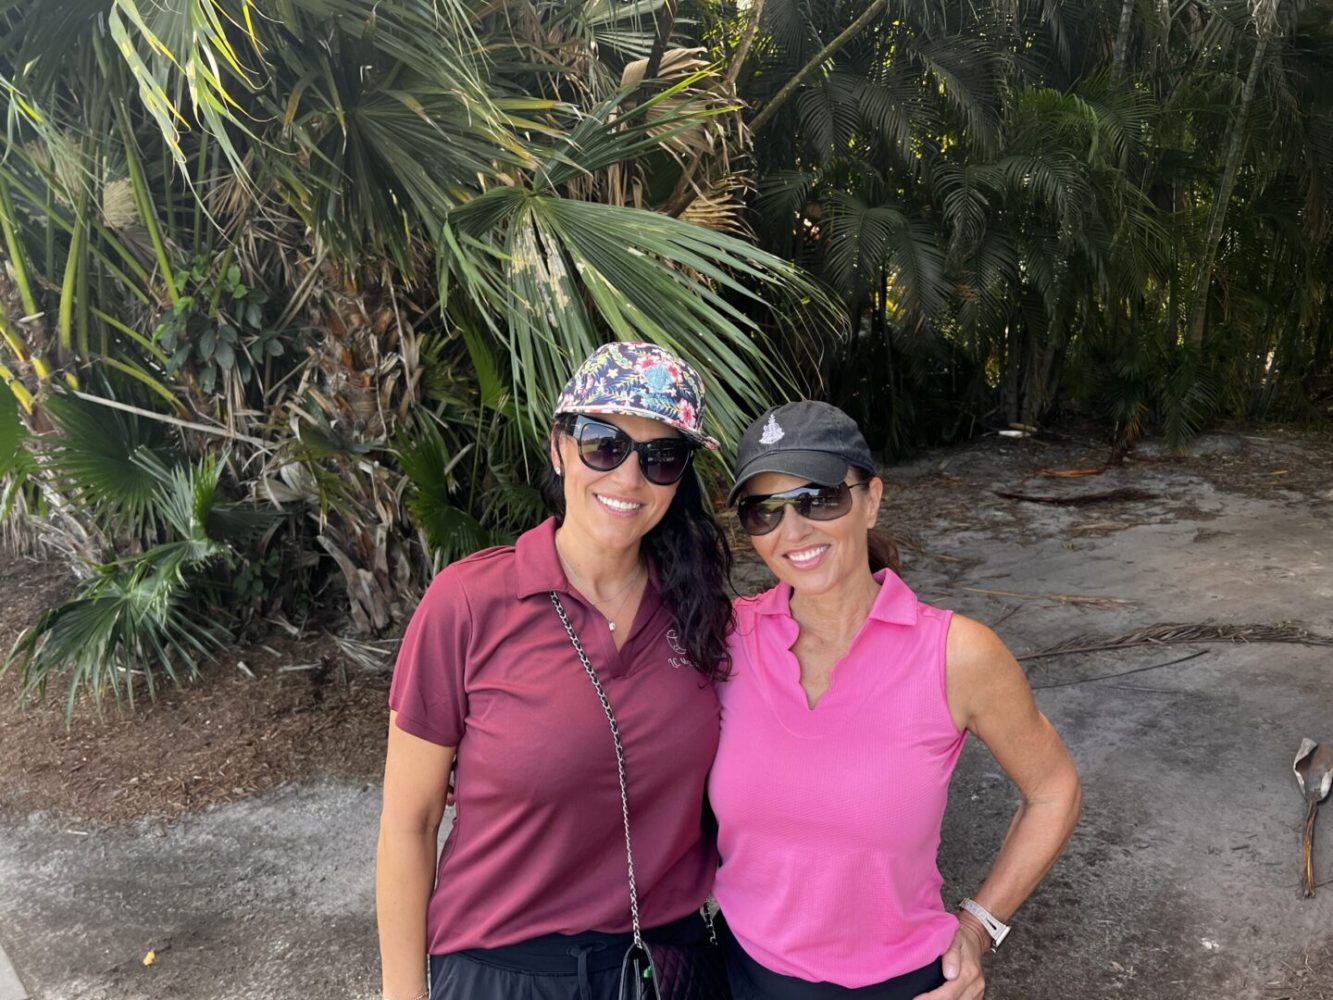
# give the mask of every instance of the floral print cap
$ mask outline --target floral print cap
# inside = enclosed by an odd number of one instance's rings
[[[633,342],[615,342],[598,347],[576,370],[560,395],[553,414],[623,414],[653,419],[675,428],[694,443],[712,449],[719,448],[718,442],[703,432],[704,389],[701,377],[693,367],[672,353],[653,344]]]

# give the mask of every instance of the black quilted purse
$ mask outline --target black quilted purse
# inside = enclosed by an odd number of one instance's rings
[[[732,1000],[724,964],[710,914],[706,907],[701,912],[707,927],[707,938],[696,941],[646,943],[641,933],[630,829],[627,777],[620,733],[611,705],[561,602],[557,592],[551,590],[550,598],[601,704],[610,726],[616,753],[625,838],[633,941],[627,950],[621,965],[619,1000]]]
[[[708,926],[708,937],[701,942],[690,944],[680,944],[652,942],[651,947],[660,986],[660,996],[666,1000],[731,1000],[732,996],[726,973],[722,952],[712,928],[712,919],[705,909],[704,918]],[[626,992],[622,974],[622,996],[635,996]]]

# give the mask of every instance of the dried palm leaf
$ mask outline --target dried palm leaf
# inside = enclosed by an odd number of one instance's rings
[[[1205,643],[1290,643],[1319,646],[1333,646],[1333,637],[1314,632],[1297,623],[1281,622],[1274,624],[1187,624],[1161,623],[1116,636],[1080,635],[1018,658],[1025,661],[1067,654],[1130,648],[1139,646]]]

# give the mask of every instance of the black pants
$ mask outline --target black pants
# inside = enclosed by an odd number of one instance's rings
[[[727,969],[734,1000],[840,1000],[844,998],[860,998],[864,1000],[909,1000],[945,984],[941,958],[919,969],[879,983],[857,988],[850,988],[827,982],[814,982],[779,974],[768,969],[748,955],[725,926],[724,920],[717,923],[719,941],[723,946]]]
[[[467,950],[443,955],[430,955],[431,1000],[618,1000],[621,961],[632,940],[631,934],[610,934],[593,931],[572,935],[551,934],[499,948]],[[701,916],[696,913],[672,923],[643,931],[649,946],[656,942],[703,946],[710,934]],[[658,982],[664,1000],[680,1000],[670,982]]]

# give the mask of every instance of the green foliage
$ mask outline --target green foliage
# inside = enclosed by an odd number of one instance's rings
[[[19,460],[26,431],[20,415],[20,408],[17,398],[11,393],[0,393],[0,479],[9,476]]]
[[[1203,430],[1216,411],[1219,400],[1219,392],[1212,374],[1198,359],[1195,352],[1186,349],[1177,353],[1171,366],[1165,370],[1166,378],[1160,394],[1162,410],[1161,424],[1167,444],[1174,448],[1181,448]]]
[[[182,293],[153,332],[152,340],[170,356],[165,365],[166,377],[179,380],[185,371],[198,380],[199,392],[210,396],[233,370],[242,385],[263,388],[265,364],[287,353],[287,345],[276,330],[265,325],[265,306],[270,298],[264,290],[247,286],[239,264],[229,263],[230,254],[223,256],[221,273],[214,275],[214,263],[206,256],[197,257],[188,271],[179,273]]]
[[[794,265],[747,242],[728,141],[738,106],[719,69],[673,47],[657,81],[626,76],[627,63],[652,51],[660,4],[546,4],[529,11],[444,0],[291,0],[264,5],[9,0],[0,4],[0,84],[8,98],[8,146],[0,164],[0,232],[10,267],[0,277],[0,353],[27,431],[8,488],[51,512],[69,550],[97,568],[74,604],[42,620],[17,655],[33,694],[68,662],[75,689],[133,695],[132,679],[192,667],[211,640],[192,621],[234,631],[261,608],[300,619],[321,595],[342,594],[354,629],[379,632],[400,619],[440,563],[514,536],[543,516],[535,479],[551,403],[580,357],[608,338],[648,338],[678,349],[704,370],[712,389],[711,430],[734,443],[751,412],[789,388],[789,362],[769,340],[819,338],[840,324],[838,305]],[[697,177],[708,186],[711,216],[671,206]],[[12,437],[0,424],[0,455]]]
[[[1209,2],[1170,9],[1041,0],[962,6],[900,1],[848,36],[866,5],[767,0],[740,93],[766,123],[756,141],[759,230],[765,244],[808,266],[841,292],[863,337],[880,341],[826,353],[825,381],[838,401],[865,412],[871,436],[895,449],[950,434],[957,421],[939,421],[931,394],[944,390],[968,424],[1035,423],[1059,406],[1080,405],[1113,424],[1126,443],[1155,427],[1177,440],[1222,417],[1310,415],[1304,385],[1316,351],[1299,349],[1328,341],[1331,321],[1325,298],[1333,221],[1326,193],[1333,171],[1330,30],[1326,4],[1284,3],[1261,39],[1245,7]],[[702,3],[713,38],[733,38],[745,15]],[[833,39],[843,40],[783,105],[784,87]],[[1192,306],[1205,310],[1207,337],[1194,344],[1188,320]],[[904,379],[921,357],[934,357],[935,375]],[[1220,237],[1205,231],[1209,218],[1226,218]],[[1128,36],[1117,35],[1122,9],[1131,15]],[[1220,242],[1215,268],[1209,241]],[[1228,153],[1243,150],[1241,169]]]
[[[445,561],[496,543],[499,539],[484,527],[468,510],[457,505],[453,495],[462,492],[455,469],[479,443],[474,441],[451,453],[437,424],[429,418],[419,421],[414,433],[405,442],[399,453],[402,469],[412,486],[406,502],[414,524],[422,531],[432,551]]]
[[[62,433],[38,454],[41,465],[48,470],[63,495],[106,532],[125,535],[135,540],[149,538],[155,531],[162,512],[157,500],[160,483],[144,468],[143,459],[151,457],[164,466],[176,461],[165,427],[153,420],[71,395],[51,394],[43,401],[46,414]]]
[[[723,440],[737,441],[751,413],[763,408],[767,390],[788,376],[782,360],[755,343],[766,301],[781,311],[800,305],[814,317],[832,312],[823,292],[793,267],[738,239],[652,211],[564,197],[558,192],[586,172],[620,167],[716,114],[688,93],[691,77],[626,110],[627,92],[616,93],[576,120],[568,136],[539,161],[528,185],[496,187],[447,213],[443,237],[450,249],[442,266],[441,299],[447,300],[456,285],[478,307],[478,319],[507,350],[512,387],[535,434],[543,433],[554,401],[574,360],[588,353],[609,334],[621,340],[649,340],[674,349],[711,375],[711,415]]]
[[[769,401],[800,392],[841,402],[888,453],[1074,407],[1103,418],[1123,444],[1158,428],[1179,441],[1217,418],[1326,416],[1333,351],[1328,286],[1333,245],[1333,27],[1319,4],[1284,0],[1272,25],[1230,0],[1161,7],[1055,0],[980,3],[608,2],[467,4],[461,0],[293,0],[255,4],[0,0],[0,87],[6,96],[6,152],[0,159],[0,372],[18,405],[0,408],[0,514],[39,512],[94,574],[75,603],[44,618],[18,654],[32,694],[69,664],[73,688],[126,696],[194,668],[213,639],[262,611],[301,618],[338,593],[355,630],[390,628],[442,562],[511,538],[543,515],[537,488],[551,403],[579,358],[607,338],[649,339],[675,349],[702,368],[710,390],[709,427],[728,446]]]
[[[71,601],[49,611],[22,633],[0,671],[16,667],[20,671],[22,697],[43,697],[53,676],[67,676],[66,710],[72,714],[82,693],[99,708],[106,694],[133,703],[137,687],[153,697],[164,675],[173,684],[197,673],[201,659],[216,651],[230,636],[217,594],[211,594],[208,571],[219,563],[235,562],[239,555],[234,542],[264,524],[272,516],[231,507],[221,498],[221,462],[207,458],[192,466],[166,467],[147,457],[138,463],[150,490],[151,519],[165,526],[167,539],[138,554],[92,567],[93,573]]]

